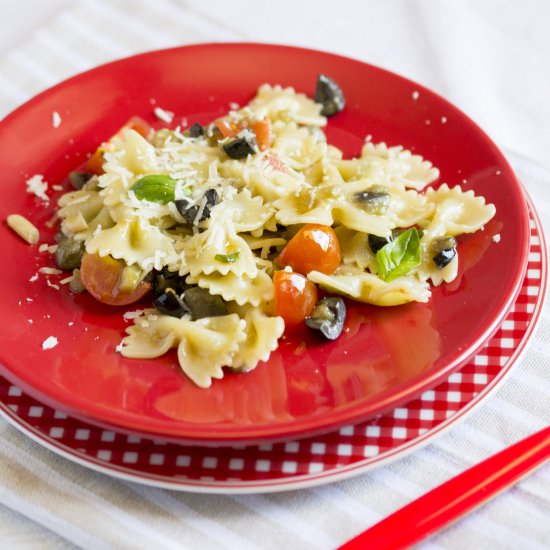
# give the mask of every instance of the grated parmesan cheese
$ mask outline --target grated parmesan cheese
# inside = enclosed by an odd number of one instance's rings
[[[492,238],[492,239],[495,243],[499,243],[501,239],[501,235],[499,234],[495,234]]]
[[[54,336],[50,336],[44,340],[42,344],[42,349],[44,350],[51,349],[57,346],[59,342],[58,343],[58,339]]]
[[[60,125],[62,121],[62,119],[60,115],[57,111],[54,111],[52,114],[52,124],[54,128],[58,128]]]
[[[39,277],[38,273],[35,273],[34,275],[29,278],[29,282],[35,282]]]
[[[60,288],[57,284],[51,283],[50,280],[46,280],[47,286],[48,286],[56,290],[59,290]]]
[[[139,310],[125,312],[122,317],[126,320],[131,320],[136,319],[142,315],[143,315],[144,311],[145,310],[141,310],[137,309]]]
[[[174,113],[163,109],[160,107],[155,107],[154,112],[155,116],[160,120],[166,123],[170,123],[172,122],[174,117]]]
[[[122,340],[115,348],[115,352],[119,353],[123,350],[124,346]]]
[[[27,188],[27,192],[33,194],[39,198],[47,202],[50,200],[46,192],[48,188],[48,183],[44,181],[42,174],[36,174],[28,179],[26,182]]]

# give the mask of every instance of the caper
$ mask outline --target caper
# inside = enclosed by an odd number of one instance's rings
[[[59,242],[58,246],[55,253],[57,263],[59,268],[65,270],[71,270],[80,267],[85,248],[84,243],[71,238],[65,238]]]
[[[221,131],[215,123],[211,123],[206,127],[205,132],[205,133],[208,138],[212,138],[218,140],[223,138]]]
[[[189,129],[189,136],[193,138],[197,138],[203,136],[204,134],[204,128],[198,123],[194,123]]]
[[[183,295],[183,300],[189,309],[193,320],[200,319],[206,317],[210,317],[227,315],[228,311],[226,305],[221,297],[216,295],[211,295],[208,290],[196,286],[186,289]]]
[[[159,312],[173,317],[180,318],[189,313],[189,308],[171,288],[168,288],[165,292],[156,297],[153,304]]]
[[[380,215],[386,212],[390,204],[390,195],[386,189],[381,186],[374,185],[362,191],[358,192],[353,195],[353,200],[366,211],[371,214]]]
[[[68,178],[71,184],[75,189],[79,190],[94,176],[91,174],[83,172],[74,171],[70,172]]]
[[[315,102],[321,104],[322,106],[321,114],[325,116],[331,116],[343,110],[345,106],[345,100],[343,92],[338,84],[332,79],[325,75],[319,74],[315,94]]]
[[[61,230],[56,233],[55,238],[56,243],[60,243],[68,238],[67,235],[65,235]]]
[[[442,269],[449,264],[456,254],[456,240],[452,237],[440,237],[434,239],[431,244],[432,260],[438,269]]]
[[[320,300],[315,307],[310,317],[306,318],[305,322],[307,326],[313,329],[318,330],[329,340],[333,340],[339,337],[342,332],[344,323],[346,316],[346,308],[344,300],[340,297],[328,297]]]
[[[182,278],[178,272],[171,272],[166,267],[157,273],[156,271],[152,277],[153,289],[153,293],[156,297],[162,295],[166,290],[170,289],[179,295],[183,292],[186,287],[183,276]]]

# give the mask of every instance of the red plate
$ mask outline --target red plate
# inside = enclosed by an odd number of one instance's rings
[[[3,374],[34,397],[80,419],[119,430],[189,442],[215,444],[253,442],[311,435],[359,421],[407,402],[460,368],[495,331],[518,294],[526,264],[529,242],[527,207],[520,185],[499,150],[477,126],[448,102],[421,86],[380,69],[346,58],[305,49],[255,44],[210,44],[153,52],[108,64],[73,78],[41,94],[4,119],[0,125],[0,148],[3,158],[1,219],[16,211],[34,221],[41,231],[41,242],[53,242],[53,232],[44,225],[55,210],[25,192],[25,179],[39,173],[51,184],[59,184],[95,147],[136,114],[154,123],[153,103],[176,114],[176,122],[206,122],[228,110],[230,103],[246,104],[262,82],[278,83],[312,95],[318,73],[324,72],[339,82],[347,97],[347,110],[329,120],[328,139],[351,156],[359,152],[363,138],[370,133],[375,141],[404,145],[432,161],[441,171],[441,181],[471,189],[496,205],[497,215],[483,231],[460,241],[461,270],[456,282],[434,290],[431,302],[386,309],[362,305],[351,305],[345,334],[335,343],[320,343],[306,332],[288,336],[269,360],[247,375],[228,375],[207,391],[194,387],[178,370],[174,354],[155,360],[127,360],[114,352],[126,325],[121,315],[128,309],[104,307],[86,295],[73,296],[65,287],[53,288],[61,277],[42,275],[31,281],[40,266],[55,265],[50,255],[29,247],[4,226],[0,231],[4,262],[0,308],[0,360]],[[60,341],[56,348],[43,350],[42,343],[51,335]],[[56,111],[62,118],[61,126],[53,128],[51,114]],[[497,233],[501,242],[492,242]]]
[[[214,448],[200,445],[165,444],[156,440],[135,437],[96,427],[45,407],[0,376],[0,414],[25,434],[51,450],[71,460],[109,475],[132,481],[175,490],[215,493],[237,493],[283,491],[334,482],[384,465],[420,448],[463,420],[496,391],[516,366],[532,337],[541,314],[547,287],[547,249],[539,219],[532,205],[531,244],[527,271],[519,295],[497,331],[464,366],[434,387],[402,406],[362,423],[342,427],[337,431],[302,439],[255,446],[234,445]]]

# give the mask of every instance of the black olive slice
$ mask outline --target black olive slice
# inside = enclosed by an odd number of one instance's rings
[[[184,198],[175,200],[174,202],[178,211],[185,219],[188,223],[194,223],[200,208],[200,204],[193,204],[193,206],[189,200]],[[209,218],[211,213],[210,211],[215,205],[219,203],[219,195],[215,189],[208,189],[205,193],[203,197],[206,198],[206,202],[201,214],[199,221],[203,221]],[[202,202],[202,200],[198,202]]]
[[[72,270],[80,267],[85,250],[84,242],[69,238],[59,241],[55,254],[58,267],[64,270]]]
[[[206,206],[210,208],[211,208],[218,204],[220,201],[219,195],[216,189],[209,189],[205,192],[204,196],[206,199]]]
[[[188,307],[193,320],[200,319],[206,317],[211,317],[227,315],[228,311],[226,305],[221,297],[217,295],[211,295],[208,290],[196,286],[186,289],[183,295],[183,300]]]
[[[344,95],[339,85],[332,79],[325,75],[319,74],[315,94],[315,102],[322,105],[322,109],[321,114],[325,116],[331,116],[343,110],[345,106],[345,100]]]
[[[79,190],[94,176],[88,173],[82,172],[74,171],[69,173],[68,179],[71,184],[75,189]]]
[[[236,159],[243,159],[250,155],[256,154],[259,150],[255,136],[252,131],[245,131],[240,135],[223,145],[224,152],[231,158]]]
[[[437,268],[442,269],[449,264],[456,254],[456,240],[452,237],[441,237],[433,240],[431,246],[432,258]]]
[[[157,297],[153,302],[154,307],[161,313],[167,315],[178,318],[180,318],[189,313],[189,309],[185,303],[181,300],[171,288],[168,288],[165,292]]]
[[[368,234],[368,242],[371,249],[374,254],[375,254],[382,248],[392,240],[392,238],[386,238],[378,236],[373,234]]]
[[[193,138],[197,138],[203,136],[205,132],[204,133],[204,128],[198,123],[194,123],[189,129],[189,136]]]
[[[155,297],[162,295],[165,291],[169,289],[179,295],[183,292],[186,287],[183,277],[179,276],[179,272],[171,272],[165,267],[159,272],[155,272],[152,278],[153,288],[153,293]]]
[[[344,300],[340,297],[330,297],[321,299],[315,307],[310,317],[306,318],[305,322],[307,326],[313,329],[318,330],[329,340],[333,340],[339,337],[342,332],[344,323],[346,316],[346,308]]]
[[[384,187],[378,186],[372,186],[362,191],[358,192],[353,195],[353,200],[366,211],[371,214],[380,215],[388,210],[390,203],[390,195]]]
[[[192,223],[194,222],[199,210],[199,206],[191,203],[188,199],[182,198],[184,199],[178,199],[174,201],[176,207],[178,211],[187,222]]]

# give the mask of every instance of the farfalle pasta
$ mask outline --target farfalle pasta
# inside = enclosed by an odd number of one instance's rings
[[[196,385],[207,388],[227,370],[245,372],[268,360],[285,331],[302,322],[331,340],[339,336],[345,320],[345,298],[385,307],[430,299],[430,286],[454,280],[459,264],[456,236],[480,230],[495,215],[495,208],[473,192],[445,185],[430,187],[440,177],[437,168],[418,155],[399,147],[366,141],[358,158],[346,159],[338,148],[328,142],[323,130],[328,117],[345,108],[345,97],[336,83],[324,75],[319,80],[314,100],[292,89],[263,84],[249,104],[208,124],[153,130],[136,118],[100,148],[80,171],[69,176],[77,189],[61,197],[57,214],[61,221],[57,264],[64,269],[75,269],[74,275],[94,298],[112,306],[127,306],[142,299],[153,305],[135,314],[118,351],[127,358],[156,358],[174,349],[180,368]],[[327,295],[319,300],[320,288]]]

